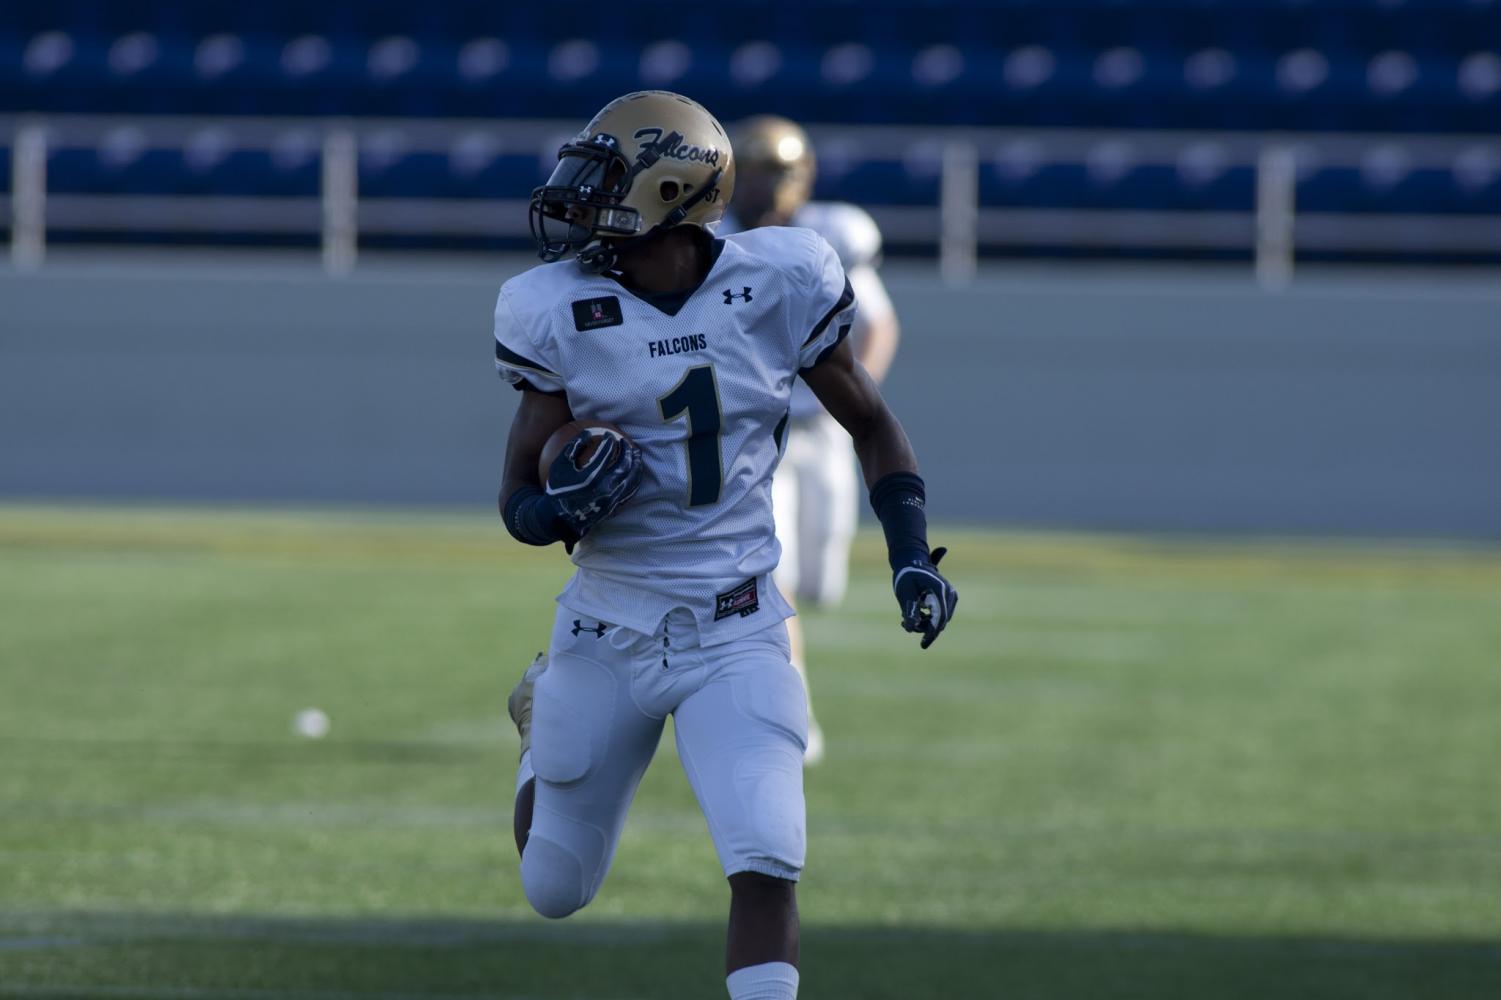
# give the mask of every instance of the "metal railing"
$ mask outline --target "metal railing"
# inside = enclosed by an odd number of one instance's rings
[[[1144,248],[1173,251],[1250,251],[1260,284],[1272,290],[1290,282],[1299,249],[1339,252],[1501,253],[1501,215],[1300,213],[1295,206],[1300,175],[1317,167],[1360,167],[1373,151],[1399,149],[1404,169],[1450,168],[1462,154],[1501,164],[1501,137],[1464,136],[924,128],[871,126],[810,126],[810,133],[826,167],[867,162],[921,162],[937,177],[939,194],[936,205],[867,206],[890,242],[933,245],[944,280],[960,285],[974,277],[980,247]],[[540,163],[575,129],[575,123],[541,120],[354,120],[85,116],[0,117],[0,141],[10,136],[12,191],[0,201],[0,220],[8,214],[14,267],[35,269],[44,259],[49,229],[124,232],[224,232],[320,236],[323,266],[332,275],[347,273],[357,261],[361,236],[505,237],[526,235],[524,191],[514,200],[359,196],[359,154],[399,136],[403,153],[447,153],[460,136],[481,135],[493,151],[537,155]],[[49,150],[96,148],[122,126],[134,129],[145,149],[175,148],[206,128],[224,131],[233,150],[269,151],[277,138],[293,131],[316,133],[321,164],[319,194],[304,197],[70,194],[48,192],[47,169]],[[1026,146],[1043,164],[1084,164],[1106,144],[1129,145],[1131,165],[1174,165],[1189,149],[1212,146],[1222,169],[1248,167],[1256,172],[1254,208],[1242,211],[1003,208],[981,204],[979,178],[986,152]]]

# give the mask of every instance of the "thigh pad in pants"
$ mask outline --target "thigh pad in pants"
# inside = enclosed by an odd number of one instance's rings
[[[522,880],[529,900],[543,916],[563,916],[586,904],[595,895],[609,868],[629,806],[660,737],[662,720],[647,717],[634,707],[628,690],[632,652],[586,630],[575,637],[567,627],[555,627],[548,668],[537,678],[533,703],[532,764],[536,777],[532,824],[522,859]]]
[[[679,753],[707,821],[725,874],[752,871],[796,881],[804,864],[806,839],[802,768],[807,729],[806,696],[799,676],[788,662],[785,627],[778,627],[703,652],[722,658],[709,682],[679,705],[675,717]]]

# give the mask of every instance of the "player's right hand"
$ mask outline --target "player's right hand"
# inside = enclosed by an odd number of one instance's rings
[[[893,588],[902,612],[902,623],[905,631],[922,633],[921,649],[926,649],[934,642],[952,618],[958,602],[957,590],[937,571],[937,565],[946,553],[946,548],[933,549],[928,560],[915,560],[911,565],[900,568],[894,573]]]
[[[638,490],[644,471],[644,465],[639,447],[627,438],[617,433],[604,432],[605,440],[579,465],[576,459],[598,431],[585,430],[569,442],[552,462],[548,474],[546,493],[556,504],[560,514],[581,539],[598,522],[610,516]]]

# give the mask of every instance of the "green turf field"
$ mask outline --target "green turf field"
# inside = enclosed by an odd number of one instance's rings
[[[1501,553],[1343,546],[1249,546],[935,531],[963,600],[956,624],[927,655],[898,629],[878,547],[864,538],[847,608],[809,620],[816,702],[829,737],[829,761],[809,776],[809,863],[802,889],[804,998],[1501,998]],[[0,997],[258,998],[721,998],[725,889],[705,828],[667,738],[646,781],[610,879],[589,910],[558,924],[531,915],[520,892],[508,826],[515,737],[503,717],[503,695],[547,633],[553,595],[567,572],[561,552],[523,549],[490,522],[437,516],[58,511],[11,505],[0,519]],[[293,735],[293,714],[311,705],[328,711],[333,731],[321,741]]]

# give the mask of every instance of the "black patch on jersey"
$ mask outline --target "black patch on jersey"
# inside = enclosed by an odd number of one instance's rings
[[[756,580],[752,578],[726,592],[716,595],[715,622],[738,614],[742,619],[757,611],[759,607]]]
[[[619,299],[615,296],[606,296],[598,298],[576,301],[571,304],[576,330],[585,331],[623,324],[623,318]]]
[[[747,302],[752,301],[752,288],[749,286],[742,286],[742,292],[736,293],[729,289],[723,290],[724,302],[725,305],[730,305],[738,299]]]

